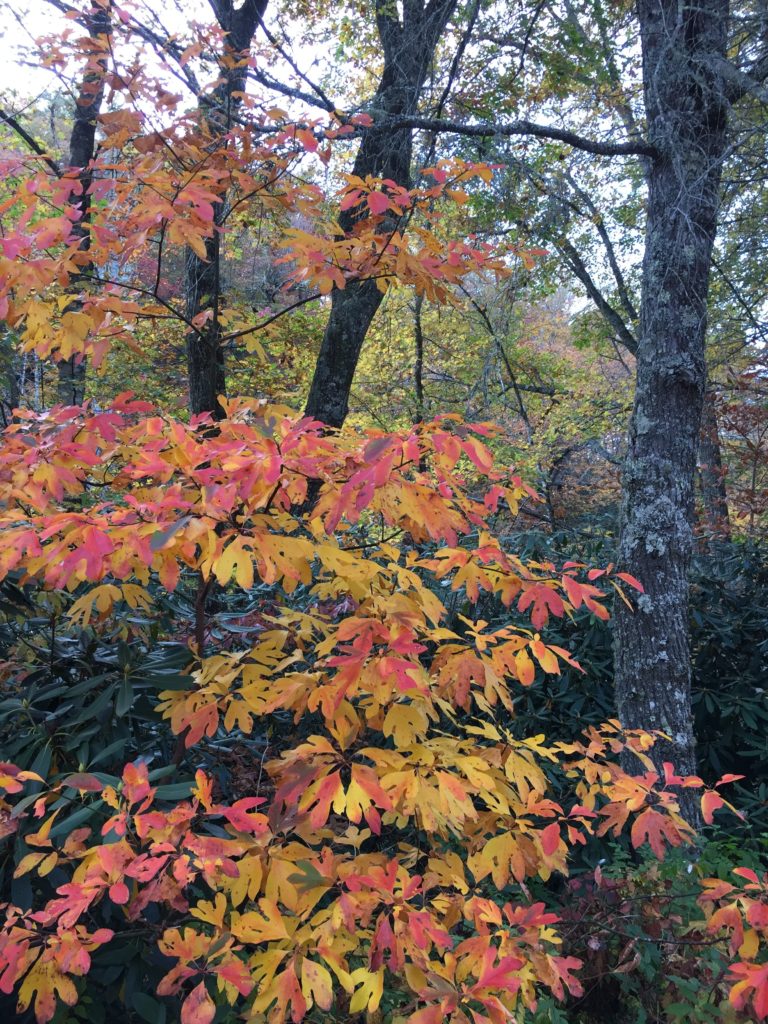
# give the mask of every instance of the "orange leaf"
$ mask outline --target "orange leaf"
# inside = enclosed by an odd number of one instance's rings
[[[532,605],[531,620],[535,629],[540,630],[547,624],[550,612],[557,617],[561,617],[564,613],[564,605],[562,599],[555,591],[543,584],[534,584],[523,591],[518,602],[518,608],[522,613]]]
[[[202,980],[185,999],[181,1009],[181,1024],[212,1024],[216,1011],[215,1005],[206,989]]]
[[[618,578],[625,582],[641,593],[645,592],[642,584],[633,576],[627,573],[621,572],[616,574]]]

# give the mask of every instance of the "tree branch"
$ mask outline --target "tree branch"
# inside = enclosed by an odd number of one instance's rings
[[[639,315],[632,302],[629,293],[624,277],[618,262],[613,244],[604,222],[603,218],[588,193],[581,188],[570,172],[566,170],[566,177],[571,187],[587,209],[602,241],[612,273],[616,282],[619,298],[625,312],[631,321],[635,322],[639,320]]]
[[[574,274],[582,282],[590,297],[606,320],[614,329],[618,338],[631,354],[637,354],[637,340],[617,311],[610,304],[597,286],[575,247],[568,239],[563,237],[555,243]]]
[[[41,158],[57,177],[61,177],[62,171],[57,162],[47,154],[44,148],[28,133],[14,116],[9,114],[2,108],[0,108],[0,120],[5,123],[14,131],[35,154]]]
[[[726,97],[731,103],[735,103],[746,95],[751,95],[764,104],[768,104],[768,89],[765,84],[765,79],[768,75],[768,54],[752,63],[749,71],[741,70],[728,59],[712,56],[707,62],[715,69],[720,76],[724,84]]]
[[[642,141],[630,141],[619,143],[603,142],[588,139],[574,132],[525,120],[520,120],[504,124],[489,123],[465,124],[441,119],[418,116],[403,115],[378,118],[373,130],[408,128],[419,129],[438,134],[449,134],[478,138],[530,136],[544,140],[556,141],[588,153],[605,156],[635,156],[656,157],[658,152],[652,144]]]
[[[267,27],[262,16],[259,20],[259,25],[271,45],[282,58],[319,99],[321,108],[333,113],[336,108],[334,103],[326,94],[323,89],[309,78],[299,67],[293,59],[285,50],[274,35]],[[254,76],[258,81],[257,73],[251,71]]]

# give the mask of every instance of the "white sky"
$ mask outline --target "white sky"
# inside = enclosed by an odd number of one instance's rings
[[[4,52],[3,59],[0,63],[0,92],[14,91],[21,95],[33,95],[54,84],[55,79],[50,70],[39,67],[30,66],[28,52],[34,39],[63,29],[67,22],[61,14],[43,0],[24,0],[23,3],[6,2],[0,3],[0,36],[3,40]]]

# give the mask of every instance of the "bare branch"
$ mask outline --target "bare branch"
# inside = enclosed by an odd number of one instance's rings
[[[314,82],[303,72],[274,35],[267,27],[263,18],[259,18],[259,25],[273,48],[317,97],[322,108],[330,112],[334,112],[336,108],[334,103],[326,94],[322,88]],[[251,72],[258,81],[258,73]]]
[[[749,71],[744,71],[725,58],[710,57],[708,63],[713,66],[723,81],[727,98],[732,104],[747,95],[751,95],[764,104],[768,104],[768,88],[765,84],[765,80],[768,75],[768,54],[752,64]]]
[[[403,115],[383,117],[377,120],[373,130],[408,128],[419,129],[438,134],[449,134],[479,138],[530,136],[544,140],[556,141],[588,153],[610,157],[623,156],[642,156],[655,158],[658,154],[655,146],[643,141],[630,141],[615,143],[588,139],[574,132],[525,120],[519,120],[504,124],[493,123],[467,124],[419,116]]]
[[[619,340],[633,355],[637,353],[637,340],[627,326],[624,320],[608,301],[597,286],[575,247],[568,239],[563,237],[556,242],[556,246],[574,274],[583,284],[588,294],[606,320],[614,329]]]
[[[613,276],[617,286],[618,295],[625,312],[631,321],[639,321],[638,313],[631,300],[624,276],[620,268],[613,244],[604,222],[603,218],[588,193],[579,186],[570,172],[566,170],[566,177],[571,187],[587,209],[602,241]]]

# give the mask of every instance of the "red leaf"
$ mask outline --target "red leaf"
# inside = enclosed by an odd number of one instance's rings
[[[523,591],[518,602],[518,609],[522,612],[532,605],[531,621],[535,629],[540,630],[547,624],[550,612],[557,617],[562,617],[564,610],[563,601],[557,593],[543,584],[536,584]]]
[[[340,209],[343,211],[351,208],[359,201],[361,194],[361,189],[355,189],[345,194],[340,203]]]
[[[318,148],[318,142],[313,133],[308,129],[298,129],[296,132],[296,138],[302,145],[307,152],[315,152]]]
[[[637,818],[633,824],[631,831],[631,842],[636,849],[647,839],[656,857],[660,860],[664,860],[665,850],[665,843],[678,847],[683,841],[683,836],[678,828],[671,819],[651,808],[646,808]]]
[[[715,784],[716,787],[729,783],[741,780],[746,777],[743,775],[729,773],[725,773]]]
[[[743,878],[756,885],[759,885],[759,879],[754,870],[744,867],[738,867],[733,869],[733,874]]]
[[[747,910],[747,921],[753,928],[764,929],[768,926],[768,905],[761,902],[754,902]]]
[[[558,823],[554,822],[547,826],[541,833],[541,844],[544,855],[548,857],[553,855],[559,845],[560,839],[560,828]]]
[[[434,1005],[435,1004],[423,1008],[410,1015],[407,1019],[407,1024],[441,1024],[445,1019],[446,1015],[440,1004]]]
[[[63,781],[63,785],[81,791],[85,791],[100,792],[104,787],[103,783],[98,780],[95,776],[85,773],[76,773],[66,777]]]
[[[703,818],[706,824],[712,824],[714,812],[723,806],[725,802],[719,794],[713,791],[706,791],[701,798],[701,806]]]

